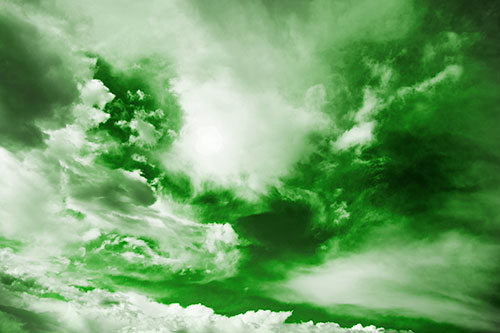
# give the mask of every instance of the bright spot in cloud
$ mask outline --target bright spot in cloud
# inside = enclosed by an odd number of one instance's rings
[[[216,154],[220,152],[223,147],[223,140],[222,136],[220,132],[216,127],[212,126],[203,126],[196,129],[195,134],[195,148],[198,153],[207,156]]]

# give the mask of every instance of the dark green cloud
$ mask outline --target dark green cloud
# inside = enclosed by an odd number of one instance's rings
[[[0,84],[0,137],[2,144],[10,147],[21,146],[30,147],[43,146],[45,135],[35,122],[46,120],[56,124],[62,124],[70,118],[68,106],[76,99],[77,95],[76,85],[73,76],[61,57],[42,42],[44,37],[35,27],[14,17],[10,17],[4,14],[0,18],[0,70],[2,77]]]
[[[133,206],[148,206],[154,203],[156,199],[153,191],[146,183],[126,176],[118,172],[111,173],[103,179],[96,178],[91,181],[85,179],[80,175],[71,175],[71,194],[75,199],[84,201],[90,203],[98,203],[108,209],[119,211],[127,211],[131,210]]]
[[[0,305],[0,329],[6,332],[19,333],[37,333],[60,332],[62,331],[57,320],[48,315],[40,314],[19,308]]]

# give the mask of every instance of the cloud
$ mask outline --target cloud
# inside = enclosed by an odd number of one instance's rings
[[[373,122],[365,122],[361,124],[356,125],[341,135],[333,145],[338,149],[344,150],[353,146],[366,144],[373,139],[373,130],[376,124],[372,121]]]
[[[0,229],[1,233],[4,237],[21,239],[24,237],[29,239],[35,235],[40,239],[44,238],[43,234],[57,230],[62,223],[62,219],[56,215],[61,206],[62,197],[50,184],[49,180],[38,174],[31,169],[28,162],[21,161],[11,153],[0,147],[0,157],[2,162],[0,165],[1,176],[0,177],[0,196],[1,200],[0,219]],[[60,235],[68,239],[71,239],[70,235],[61,232]],[[67,221],[68,227],[71,225],[71,221]]]
[[[170,63],[157,69],[156,73],[174,73],[170,77],[166,75],[184,113],[184,125],[172,148],[165,147],[164,164],[167,169],[187,173],[198,191],[203,182],[210,181],[222,186],[231,186],[239,189],[238,194],[251,198],[278,184],[280,178],[287,175],[295,163],[308,156],[314,149],[309,140],[311,135],[328,131],[332,123],[321,111],[330,94],[325,85],[329,79],[328,61],[322,58],[321,52],[335,43],[341,45],[353,39],[386,40],[399,39],[413,27],[413,7],[411,1],[396,1],[388,0],[383,2],[365,1],[361,4],[339,3],[334,5],[323,1],[314,1],[308,5],[306,10],[298,5],[291,6],[288,11],[277,14],[271,7],[260,3],[241,4],[217,2],[208,6],[198,1],[184,3],[156,1],[145,7],[131,2],[119,9],[111,2],[91,2],[85,6],[56,2],[70,13],[70,24],[78,26],[82,45],[101,55],[123,70],[131,67],[141,58],[160,55]],[[150,131],[136,122],[135,127],[141,130],[140,138],[152,137]],[[156,81],[157,90],[167,89],[163,81]],[[104,13],[114,12],[113,19]],[[126,39],[132,48],[121,42]],[[375,32],[373,26],[381,28]],[[153,32],[144,35],[145,30]]]
[[[14,333],[37,332],[55,332],[60,331],[57,324],[57,320],[49,315],[42,313],[35,313],[24,309],[8,306],[0,305],[0,329],[4,332]]]
[[[375,139],[374,133],[377,123],[376,119],[377,113],[384,109],[390,109],[392,103],[398,103],[403,99],[416,94],[428,94],[435,90],[438,86],[444,82],[455,83],[459,80],[463,72],[462,66],[458,64],[450,64],[433,76],[410,86],[401,87],[394,91],[390,85],[393,74],[393,70],[390,66],[374,63],[369,63],[374,78],[378,78],[380,81],[378,85],[365,87],[363,97],[363,101],[361,107],[354,113],[347,115],[354,120],[354,126],[342,133],[332,144],[333,148],[340,151],[346,150],[356,146],[359,152],[361,147],[365,148],[372,144]]]
[[[400,39],[406,36],[417,23],[418,14],[413,1],[407,1],[385,0],[381,1],[365,0],[354,3],[344,2],[333,2],[320,0],[313,3],[312,8],[312,13],[314,20],[309,21],[312,31],[322,37],[320,41],[332,43],[339,42],[366,40],[381,42]],[[313,26],[319,21],[319,25]]]
[[[275,296],[284,301],[307,302],[329,308],[335,313],[338,305],[353,305],[365,308],[417,317],[491,332],[496,331],[498,324],[494,308],[482,299],[496,285],[493,277],[498,270],[495,263],[500,252],[500,248],[495,244],[485,243],[482,239],[454,232],[450,232],[432,240],[413,241],[405,244],[396,241],[390,245],[380,245],[328,260],[322,265],[312,268],[299,268],[289,272],[288,280],[283,283]]]
[[[49,0],[43,1],[4,1],[0,6],[6,13],[0,20],[0,57],[9,81],[0,83],[0,145],[0,186],[0,293],[2,318],[13,331],[30,321],[60,319],[61,331],[134,331],[171,328],[178,331],[347,331],[331,323],[287,324],[302,319],[341,321],[347,327],[358,321],[403,327],[427,320],[473,329],[494,328],[498,247],[494,243],[498,230],[498,130],[495,124],[498,90],[493,63],[497,37],[494,10],[483,5],[418,3],[399,0],[252,2],[152,0],[146,4],[131,0],[74,2]],[[289,309],[296,313],[268,311],[244,312],[251,308]],[[211,307],[186,305],[202,301]],[[184,306],[159,304],[179,301]],[[51,319],[41,313],[51,308]],[[458,276],[470,277],[466,285]]]
[[[2,74],[0,85],[0,139],[5,147],[38,147],[43,146],[45,137],[42,130],[37,123],[43,121],[59,125],[65,122],[69,107],[77,96],[76,83],[63,57],[52,48],[45,35],[40,32],[37,27],[29,23],[7,10],[0,18],[0,70]]]
[[[102,110],[107,103],[112,100],[114,96],[110,93],[108,88],[104,86],[104,84],[98,80],[94,79],[89,81],[82,87],[81,92],[81,98],[83,103],[91,107],[96,106],[96,108]]]
[[[196,1],[192,7],[200,12],[201,22],[206,28],[202,45],[210,41],[209,52],[190,57],[189,67],[183,65],[188,57],[177,60],[180,65],[179,78],[173,86],[179,97],[180,105],[186,113],[185,126],[165,163],[175,163],[176,156],[180,157],[180,168],[188,170],[192,179],[209,179],[226,186],[232,183],[245,186],[258,193],[266,193],[266,186],[278,184],[281,177],[286,176],[295,163],[307,157],[315,148],[310,145],[309,138],[312,134],[325,133],[331,126],[330,119],[321,112],[329,93],[322,84],[328,80],[325,64],[318,53],[335,41],[341,43],[351,35],[360,36],[367,32],[369,23],[390,18],[396,20],[393,14],[403,10],[411,17],[411,3],[388,1],[378,4],[368,1],[363,6],[343,4],[341,10],[322,1],[314,1],[308,7],[316,25],[325,28],[320,31],[309,25],[301,13],[295,12],[289,16],[273,17],[267,9],[257,4],[248,5],[238,4],[227,5],[215,4],[213,10]],[[217,149],[205,154],[199,152],[197,141],[211,141],[199,135],[205,126],[209,126],[218,138]],[[384,38],[391,39],[404,35],[408,23],[398,20],[399,27],[387,24]],[[332,32],[332,36],[325,40],[323,35],[325,31]],[[225,14],[226,20],[219,20],[217,16]],[[277,21],[284,25],[277,27]]]
[[[336,323],[317,323],[309,322],[297,324],[288,324],[284,321],[290,316],[292,312],[275,312],[267,310],[250,311],[230,317],[216,314],[212,309],[199,304],[182,307],[178,304],[161,304],[135,293],[109,292],[97,289],[86,292],[73,291],[71,303],[51,298],[40,298],[27,294],[23,295],[23,301],[30,303],[29,308],[22,310],[14,306],[0,306],[0,314],[5,317],[11,316],[10,321],[3,321],[3,325],[10,328],[31,327],[35,326],[39,331],[64,332],[94,332],[98,331],[113,332],[188,332],[192,333],[201,332],[227,332],[258,333],[301,332],[355,333],[368,332],[373,333],[392,332],[396,331],[357,324],[351,328],[342,328]]]
[[[399,97],[403,97],[408,94],[413,92],[416,93],[421,93],[426,92],[442,82],[443,81],[450,80],[451,82],[455,82],[459,79],[463,72],[462,66],[455,64],[448,65],[441,71],[434,76],[428,79],[418,83],[411,87],[403,87],[399,89],[397,93]]]
[[[93,265],[95,259],[106,262],[120,272],[129,272],[138,267],[138,259],[142,258],[144,266],[153,268],[146,272],[168,276],[183,271],[187,274],[196,274],[198,280],[220,279],[235,274],[240,257],[238,249],[239,240],[231,227],[224,223],[201,224],[193,220],[185,219],[173,212],[175,205],[166,198],[159,198],[138,171],[112,170],[94,162],[100,145],[106,150],[108,143],[96,144],[86,140],[86,132],[108,117],[99,108],[112,97],[99,81],[93,80],[80,86],[82,94],[82,103],[74,106],[74,123],[60,129],[47,130],[46,149],[32,151],[20,157],[0,148],[1,166],[1,234],[8,239],[22,240],[29,252],[40,246],[46,248],[34,256],[37,260],[46,260],[48,256],[62,253],[87,266],[89,276],[102,269],[102,265]],[[142,238],[152,239],[157,248],[153,250],[148,246],[133,245],[108,250],[80,254],[82,249],[103,246],[116,240],[120,247],[131,239],[140,242]],[[102,237],[99,244],[94,244],[96,240],[83,238],[91,230]],[[36,238],[36,242],[29,245]]]
[[[185,125],[172,149],[165,157],[165,163],[169,168],[178,160],[178,168],[188,172],[194,181],[211,180],[224,186],[242,185],[256,192],[265,192],[268,185],[276,184],[280,176],[285,175],[291,165],[308,151],[306,136],[321,126],[324,120],[317,110],[309,110],[294,107],[274,92],[252,91],[247,88],[238,88],[238,83],[229,78],[217,78],[213,82],[190,84],[180,89],[182,82],[175,85],[180,97],[180,104],[186,113]]]
[[[10,329],[36,329],[42,332],[94,332],[98,331],[113,332],[142,332],[146,331],[165,332],[246,332],[250,333],[307,332],[364,332],[379,333],[396,331],[357,324],[351,328],[343,328],[334,323],[318,323],[308,322],[292,324],[284,323],[292,315],[291,311],[276,312],[268,310],[249,311],[233,316],[217,315],[214,310],[200,304],[194,304],[184,307],[177,304],[163,304],[134,292],[109,291],[89,286],[88,277],[82,276],[81,272],[58,274],[61,270],[61,266],[67,265],[66,261],[52,258],[50,263],[38,261],[32,261],[32,257],[6,249],[0,249],[0,266],[3,272],[0,281],[0,292],[2,299],[0,306],[0,314],[5,320],[1,324]],[[127,240],[139,245],[138,240]]]
[[[0,328],[2,331],[16,333],[22,333],[24,332],[22,323],[15,319],[16,318],[4,312],[0,312]]]

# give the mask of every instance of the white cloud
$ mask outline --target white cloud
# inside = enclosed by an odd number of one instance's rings
[[[307,138],[313,132],[327,128],[327,118],[320,114],[326,93],[320,82],[327,77],[314,55],[315,48],[299,39],[290,39],[288,22],[285,18],[286,29],[278,29],[264,6],[259,4],[244,4],[218,5],[220,10],[226,13],[227,24],[206,14],[193,3],[153,1],[147,7],[130,0],[117,6],[111,2],[93,1],[85,5],[56,1],[54,7],[63,8],[68,14],[70,24],[78,26],[77,30],[67,31],[81,38],[81,48],[92,50],[123,70],[130,68],[142,56],[158,55],[169,62],[177,80],[171,81],[185,115],[185,124],[173,148],[164,157],[166,167],[186,171],[193,179],[196,186],[205,180],[240,188],[243,194],[263,193],[268,185],[276,185],[294,163],[307,154],[310,149]],[[151,131],[136,122],[140,141],[146,144],[152,141]],[[166,91],[165,80],[152,79],[150,83],[156,91]],[[172,72],[165,65],[154,70],[155,75]],[[305,36],[306,31],[295,31]]]
[[[330,80],[328,66],[321,54],[327,48],[358,39],[388,40],[403,37],[412,27],[413,2],[388,0],[380,1],[364,0],[360,3],[315,1],[307,5],[311,17],[304,16],[302,11],[283,13],[275,17],[264,4],[255,2],[250,4],[216,2],[212,6],[217,14],[195,1],[152,1],[146,6],[135,1],[126,0],[120,3],[105,1],[88,1],[84,4],[56,0],[42,5],[45,14],[54,13],[61,38],[72,39],[76,49],[95,52],[124,71],[134,66],[139,58],[154,56],[163,60],[157,63],[150,83],[155,91],[163,93],[167,89],[165,82],[175,76],[177,80],[171,81],[185,115],[185,125],[172,148],[164,157],[166,167],[187,172],[196,186],[207,180],[226,186],[236,186],[240,194],[250,197],[265,192],[268,185],[276,185],[297,161],[307,157],[312,148],[308,143],[309,134],[329,129],[328,119],[320,112],[328,94],[323,85]],[[367,143],[371,137],[370,125],[360,123],[339,142],[338,150]],[[99,83],[94,80],[86,85],[83,93],[84,99],[100,105],[104,101]],[[151,129],[137,121],[134,125],[140,136],[131,138],[147,145],[154,141],[155,135]]]
[[[25,156],[24,160],[0,147],[0,234],[8,238],[31,240],[35,237],[41,242],[45,237],[50,237],[51,233],[56,232],[64,222],[68,227],[73,229],[74,225],[70,219],[66,222],[58,214],[62,207],[61,203],[63,196],[52,187],[49,180],[36,172],[35,168]],[[68,239],[74,238],[67,234]]]
[[[8,248],[0,249],[0,269],[5,276],[17,282],[10,285],[0,284],[0,293],[4,298],[3,303],[12,308],[21,308],[26,312],[32,312],[32,317],[49,322],[52,332],[115,332],[119,333],[158,332],[177,332],[204,333],[208,332],[227,333],[239,332],[244,333],[353,333],[360,332],[379,333],[396,331],[357,324],[351,328],[342,328],[336,323],[316,323],[310,322],[291,324],[284,321],[292,315],[291,311],[277,312],[266,310],[250,311],[230,317],[217,314],[210,308],[197,303],[183,308],[178,304],[161,304],[135,292],[109,291],[98,289],[83,291],[75,286],[88,286],[92,277],[86,276],[82,270],[75,272],[66,270],[69,261],[62,256],[52,256],[45,261],[29,252],[23,251],[13,251]],[[215,238],[233,239],[226,227],[217,231]],[[130,246],[148,247],[145,243],[128,236],[127,241]],[[50,297],[51,293],[60,297]]]
[[[248,186],[253,191],[264,192],[267,185],[276,184],[279,178],[287,173],[289,167],[308,151],[306,138],[309,133],[325,127],[325,120],[318,111],[323,99],[324,90],[320,87],[313,87],[318,92],[309,92],[307,100],[308,109],[304,107],[298,108],[285,101],[283,96],[271,91],[253,91],[248,88],[239,88],[239,83],[230,77],[224,76],[204,83],[186,82],[178,82],[175,86],[180,97],[180,103],[186,113],[186,123],[172,149],[165,157],[165,165],[172,167],[177,159],[177,167],[187,172],[196,183],[205,180],[211,180],[224,185]]]
[[[489,277],[494,276],[496,258],[500,250],[496,244],[487,244],[473,237],[450,232],[434,240],[406,243],[388,244],[369,247],[365,250],[329,260],[316,268],[298,268],[289,273],[289,279],[276,287],[275,297],[283,301],[306,302],[324,307],[335,312],[335,306],[348,304],[381,311],[390,311],[411,317],[425,318],[435,321],[488,331],[495,331],[498,323],[493,309],[481,300],[481,296],[494,288],[494,281]]]
[[[373,131],[375,127],[376,123],[371,117],[380,109],[380,102],[374,92],[370,89],[366,87],[364,94],[363,104],[359,110],[353,116],[355,123],[353,127],[341,134],[333,144],[334,149],[345,150],[355,146],[361,146],[369,144],[374,139]]]
[[[74,49],[93,52],[100,55],[124,71],[134,66],[140,57],[161,57],[150,83],[155,91],[164,93],[167,88],[165,82],[175,76],[176,80],[172,82],[185,115],[186,123],[173,148],[165,157],[166,166],[187,171],[196,185],[206,180],[242,188],[245,194],[265,192],[267,185],[276,185],[296,162],[306,157],[312,148],[308,144],[309,134],[329,128],[328,119],[320,111],[326,100],[326,91],[322,85],[330,80],[328,67],[321,55],[326,48],[359,39],[389,40],[402,37],[412,28],[413,2],[389,0],[379,1],[365,0],[355,3],[317,0],[308,4],[310,18],[292,10],[274,17],[265,5],[258,3],[213,3],[217,16],[197,1],[150,1],[147,6],[135,1],[125,0],[120,3],[105,1],[88,1],[84,4],[55,0],[42,3],[40,12],[25,10],[42,25],[52,26],[42,19],[52,12],[59,38],[69,40]],[[369,142],[369,124],[359,124],[339,142],[339,150]],[[107,99],[100,83],[94,79],[85,85],[82,96],[86,102],[101,105]],[[135,126],[140,135],[132,139],[148,144],[154,141],[154,132],[138,121]]]
[[[66,332],[106,332],[129,333],[148,332],[169,333],[178,332],[201,333],[213,332],[222,333],[327,333],[382,333],[387,331],[382,328],[357,324],[351,328],[343,328],[334,323],[317,323],[309,322],[294,324],[285,323],[286,319],[291,316],[291,312],[274,312],[267,310],[250,311],[230,317],[216,314],[212,309],[199,304],[183,307],[178,304],[160,304],[136,293],[108,292],[101,290],[94,290],[86,293],[74,292],[71,300],[67,302],[46,298],[40,298],[26,294],[22,296],[24,304],[28,304],[27,308],[35,313],[44,313],[57,319],[59,330]]]
[[[449,80],[455,82],[460,78],[463,72],[462,66],[457,64],[452,64],[445,67],[442,71],[438,73],[434,76],[428,79],[418,83],[410,87],[405,87],[398,89],[397,93],[398,97],[403,97],[411,93],[420,93],[425,92],[433,88],[440,83],[444,81]]]
[[[117,271],[130,269],[126,262],[133,263],[141,249],[147,254],[142,258],[145,266],[159,265],[163,274],[170,274],[182,271],[195,271],[204,275],[207,280],[224,278],[235,274],[240,258],[238,237],[229,224],[203,224],[184,218],[173,210],[168,198],[155,199],[155,195],[137,172],[128,172],[108,169],[94,162],[94,152],[97,147],[85,139],[85,130],[94,124],[79,121],[84,115],[78,114],[75,123],[58,130],[47,131],[49,137],[46,150],[34,150],[24,153],[22,158],[0,148],[0,206],[0,234],[5,237],[22,241],[35,260],[43,262],[49,260],[50,256],[64,255],[69,256],[78,255],[81,247],[101,236],[105,238],[119,230],[118,239],[138,239],[145,236],[158,242],[159,250],[155,252],[146,245],[139,249],[131,246],[131,251],[118,251],[116,256],[110,252],[101,253]],[[82,104],[75,106],[75,110],[100,111]],[[85,262],[87,257],[98,254],[83,253],[80,261]],[[128,261],[114,261],[120,256]],[[89,267],[88,274],[93,274],[93,268]]]
[[[356,125],[342,134],[337,140],[334,145],[337,149],[344,150],[357,145],[364,145],[370,142],[373,138],[373,130],[375,126],[375,121],[366,122]]]
[[[379,77],[381,81],[379,87],[365,87],[362,106],[351,116],[354,121],[354,125],[349,129],[344,131],[332,144],[333,148],[337,150],[346,150],[355,147],[359,148],[368,146],[375,140],[374,131],[377,124],[374,117],[379,111],[389,106],[398,98],[404,98],[410,94],[427,92],[435,87],[442,82],[448,80],[455,83],[461,76],[463,72],[462,66],[455,64],[449,65],[432,77],[428,79],[418,82],[411,86],[399,88],[393,94],[388,88],[392,75],[392,70],[388,65],[373,63],[369,63],[374,77]]]
[[[110,93],[108,88],[104,86],[102,82],[98,80],[93,79],[84,84],[80,89],[81,93],[81,98],[84,104],[91,107],[96,106],[101,110],[104,106],[104,105],[114,98],[114,94]]]
[[[157,140],[161,135],[155,130],[154,126],[147,122],[143,120],[139,119],[135,119],[130,122],[130,128],[138,132],[138,136],[131,136],[129,141],[134,142],[141,146],[146,146],[151,145],[151,146],[155,144]]]

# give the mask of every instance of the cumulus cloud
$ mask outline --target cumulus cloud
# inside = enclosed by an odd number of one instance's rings
[[[99,261],[113,267],[115,274],[129,272],[141,266],[152,268],[146,272],[169,275],[183,271],[201,275],[201,280],[220,279],[234,274],[240,258],[238,249],[239,239],[230,225],[213,223],[203,224],[178,216],[168,198],[158,198],[145,179],[136,172],[121,170],[111,170],[95,162],[96,152],[103,145],[86,141],[86,131],[109,117],[100,109],[113,97],[100,81],[92,80],[80,86],[83,101],[74,108],[74,123],[60,129],[46,130],[46,148],[19,156],[0,148],[2,162],[0,182],[2,186],[0,194],[2,204],[1,217],[1,234],[9,239],[21,240],[30,252],[39,247],[45,249],[34,257],[45,261],[51,254],[70,256],[92,275],[103,267]],[[143,238],[152,240],[155,248],[143,242]],[[89,238],[89,231],[95,236]],[[36,238],[36,243],[28,245]]]
[[[326,332],[333,333],[350,332],[354,333],[369,332],[385,332],[385,330],[371,326],[364,327],[359,324],[351,328],[342,328],[336,323],[317,323],[287,324],[283,322],[292,314],[288,312],[274,312],[267,310],[249,311],[245,313],[230,317],[215,314],[213,310],[201,305],[192,305],[184,308],[176,304],[164,305],[149,300],[142,296],[135,294],[111,294],[112,300],[118,304],[106,307],[100,306],[96,300],[86,299],[85,303],[94,303],[98,306],[93,308],[83,307],[77,305],[65,310],[67,325],[74,327],[75,319],[81,332],[90,332],[96,329],[111,332],[142,332],[146,331],[165,332],[228,332],[240,332],[245,333],[260,332],[264,333],[283,332]],[[38,308],[54,309],[56,313],[60,311],[61,304],[51,301],[38,303]]]
[[[294,324],[284,323],[292,312],[275,312],[267,310],[250,311],[234,316],[217,315],[212,309],[199,304],[183,307],[178,304],[160,304],[144,296],[131,292],[111,292],[96,289],[91,291],[82,292],[74,288],[67,288],[63,294],[67,301],[63,301],[53,298],[33,295],[34,289],[24,294],[20,300],[12,300],[9,306],[0,306],[0,313],[5,320],[1,324],[10,329],[18,329],[21,333],[23,327],[30,327],[36,320],[39,331],[64,332],[94,332],[98,331],[113,332],[194,332],[240,332],[244,333],[315,332],[339,333],[344,332],[359,333],[363,332],[378,333],[395,331],[358,324],[350,328],[343,328],[334,323],[316,323],[310,322]],[[28,303],[29,307],[22,310],[18,307],[24,302]],[[1,289],[5,293],[5,286]]]
[[[199,304],[195,304],[184,307],[177,304],[163,304],[134,292],[113,292],[88,286],[89,280],[78,273],[74,277],[71,273],[57,274],[67,262],[53,258],[51,263],[36,261],[29,255],[14,252],[10,249],[0,249],[0,266],[2,270],[0,289],[3,304],[0,305],[1,327],[20,332],[33,327],[42,332],[94,332],[98,331],[115,332],[249,332],[262,333],[285,332],[352,332],[365,332],[376,333],[397,331],[358,324],[350,328],[343,328],[335,323],[315,323],[311,321],[302,323],[284,323],[293,314],[289,311],[275,312],[268,310],[249,311],[233,316],[218,315],[213,309]]]
[[[86,105],[91,107],[96,106],[96,108],[102,110],[106,103],[113,99],[114,95],[110,93],[108,88],[104,86],[102,82],[98,80],[93,79],[85,83],[81,90],[80,94],[82,102]]]

